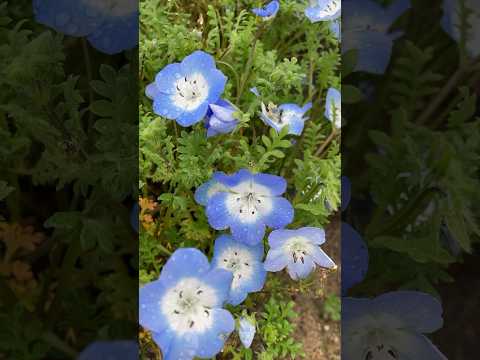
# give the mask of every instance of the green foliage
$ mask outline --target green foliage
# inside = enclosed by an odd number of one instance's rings
[[[331,294],[326,297],[324,305],[324,316],[329,319],[335,321],[340,321],[341,317],[341,300],[338,296],[334,294]]]

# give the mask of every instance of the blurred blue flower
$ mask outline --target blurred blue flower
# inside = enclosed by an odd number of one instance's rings
[[[325,117],[337,128],[341,128],[342,123],[341,104],[341,93],[337,89],[333,88],[329,88],[327,92],[325,108]]]
[[[479,45],[480,39],[480,2],[477,0],[462,0],[466,9],[465,13],[466,15],[465,24],[469,24],[465,26],[466,32],[466,47],[471,57],[475,57],[480,55],[480,49]],[[455,41],[459,42],[461,38],[462,17],[461,19],[462,9],[461,0],[443,0],[443,6],[444,14],[442,20],[442,25],[444,29]]]
[[[216,68],[215,61],[212,56],[202,51],[196,51],[182,60],[182,63],[176,63],[170,64],[163,68],[156,76],[155,81],[147,86],[146,91],[146,95],[154,101],[153,108],[154,112],[159,115],[175,121],[180,125],[185,127],[190,126],[201,121],[207,114],[209,108],[209,104],[215,104],[220,98],[224,90],[227,79],[221,71]]]
[[[310,102],[302,107],[295,104],[283,104],[277,107],[275,104],[269,104],[268,107],[263,103],[261,104],[262,108],[262,112],[260,113],[260,117],[265,123],[273,128],[278,132],[284,127],[288,125],[289,127],[289,134],[300,135],[303,130],[305,121],[309,118],[304,116],[312,107],[312,103]]]
[[[266,273],[262,262],[264,254],[263,244],[260,243],[254,246],[249,246],[234,240],[231,235],[221,235],[215,242],[212,263],[212,267],[223,269],[231,272],[233,276],[228,302],[235,306],[241,304],[246,298],[248,293],[260,291],[263,287],[266,279]]]
[[[239,321],[239,336],[242,343],[245,348],[250,348],[251,345],[256,332],[256,328],[254,323],[252,323],[249,319],[245,317],[241,317]]]
[[[108,54],[113,54],[136,47],[138,43],[138,24],[139,12],[137,0],[110,0],[106,1],[90,0],[33,0],[33,8],[36,21],[50,27],[59,32],[67,35],[87,38],[91,45],[101,52]]]
[[[443,310],[439,301],[430,295],[414,291],[397,291],[381,295],[374,299],[358,298],[342,298],[342,359],[350,360],[357,359],[401,359],[446,360],[446,358],[431,342],[424,334],[432,333],[442,327],[443,323],[442,314]]]
[[[130,217],[130,222],[133,229],[138,233],[139,231],[139,219],[140,209],[138,203],[135,203],[132,208],[131,210]]]
[[[261,96],[259,91],[258,91],[257,87],[254,87],[250,89],[250,93],[251,92],[258,97],[260,97]]]
[[[215,180],[228,189],[224,191],[219,191],[208,200],[206,212],[210,225],[217,230],[230,229],[235,240],[251,245],[255,245],[262,241],[265,233],[266,226],[276,229],[284,227],[293,220],[294,210],[290,202],[281,196],[286,190],[287,184],[284,178],[273,175],[261,173],[253,174],[245,168],[232,175],[216,176]]]
[[[151,331],[153,339],[161,348],[164,360],[192,359],[196,356],[202,358],[211,358],[221,351],[225,340],[235,327],[234,319],[228,311],[222,308],[228,297],[232,280],[232,273],[221,269],[213,269],[210,265],[206,256],[197,249],[189,248],[183,248],[175,251],[164,266],[158,280],[148,283],[139,289],[139,322],[145,328]]]
[[[325,233],[323,229],[312,227],[305,227],[295,230],[282,229],[273,231],[270,235],[268,239],[270,247],[264,265],[265,269],[270,272],[277,272],[283,270],[286,266],[290,277],[294,280],[305,278],[315,269],[316,265],[326,268],[336,268],[335,263],[323,251],[320,247],[325,241]]]
[[[238,124],[238,120],[233,116],[236,110],[233,105],[229,102],[223,99],[219,99],[216,104],[210,104],[209,109],[207,113],[205,125],[207,129],[207,137],[215,136],[221,134],[232,132]]]
[[[335,20],[330,22],[330,30],[333,34],[338,40],[341,40],[341,20],[339,19]]]
[[[138,359],[138,345],[136,341],[119,340],[115,341],[98,341],[91,344],[85,348],[79,356],[77,360],[100,360],[113,359],[136,360]]]
[[[348,224],[342,221],[341,230],[341,247],[342,251],[341,256],[342,261],[341,280],[342,294],[345,295],[350,288],[356,284],[362,282],[365,277],[368,270],[369,258],[368,249],[362,237]]]
[[[313,23],[321,21],[328,21],[338,19],[341,15],[341,0],[312,0],[310,2],[311,6],[307,7],[305,11],[305,14],[309,20]]]
[[[390,28],[394,21],[407,10],[411,6],[409,0],[398,0],[393,2],[389,7],[385,8],[381,6],[373,0],[343,0],[343,12],[344,18],[342,26],[343,39],[342,46],[342,52],[354,49],[358,50],[358,59],[355,70],[368,72],[376,74],[383,74],[389,63],[394,40],[404,34],[400,31],[390,32]]]
[[[276,16],[277,13],[280,7],[280,2],[275,0],[270,2],[262,8],[256,8],[252,9],[252,12],[256,15],[261,17],[265,20],[269,20]]]

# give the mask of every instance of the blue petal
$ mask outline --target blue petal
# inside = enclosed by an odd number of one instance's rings
[[[228,298],[232,281],[232,273],[226,270],[222,269],[214,269],[204,276],[205,281],[211,286],[215,288],[218,299],[218,303],[215,306],[221,307]]]
[[[207,74],[206,78],[209,84],[209,94],[207,100],[208,103],[212,104],[217,102],[220,98],[223,93],[228,79],[220,70],[216,69],[210,69]]]
[[[289,224],[293,221],[294,215],[294,211],[293,207],[289,201],[284,198],[279,197],[271,198],[272,202],[272,209],[270,213],[266,215],[264,215],[265,223],[269,226],[275,229],[281,228]]]
[[[414,333],[404,332],[397,331],[396,335],[394,342],[396,348],[399,353],[399,359],[410,359],[433,360],[447,360],[447,358],[433,345],[429,339],[422,335]]]
[[[231,222],[231,215],[228,210],[226,206],[226,200],[229,194],[223,192],[213,195],[207,205],[206,212],[209,223],[214,229],[219,230],[223,230],[229,227]]]
[[[437,299],[430,295],[425,293],[414,291],[396,291],[381,295],[373,300],[376,310],[390,314],[404,321],[411,329],[421,333],[430,333],[440,329],[443,325],[442,311],[443,312],[441,303]]]
[[[251,323],[251,322],[243,317],[242,317],[239,322],[239,336],[242,343],[245,348],[250,348],[251,345],[256,331],[255,325]]]
[[[165,292],[166,288],[162,281],[156,280],[145,285],[139,289],[139,322],[142,326],[151,331],[160,332],[166,329],[169,325],[166,318],[164,317],[160,308],[159,304]]]
[[[295,230],[283,229],[278,229],[280,230],[275,230],[270,233],[268,240],[270,247],[274,249],[282,247],[282,246],[290,237],[294,236],[295,232]]]
[[[239,288],[233,289],[231,290],[230,295],[228,301],[228,303],[234,306],[236,306],[244,302],[248,295],[248,291],[246,289],[238,287]]]
[[[211,69],[216,67],[215,62],[213,56],[207,53],[200,50],[197,50],[188,56],[184,58],[181,64],[183,71],[183,73],[187,74],[197,72],[199,72],[203,74],[205,70]]]
[[[156,97],[159,96],[160,92],[155,82],[152,83],[147,85],[145,89],[145,94],[148,98],[152,100]]]
[[[206,206],[209,199],[219,191],[220,191],[223,186],[215,178],[216,174],[225,174],[222,172],[216,172],[210,180],[200,186],[196,191],[194,197],[196,202],[201,205]]]
[[[231,224],[231,231],[233,236],[236,240],[244,243],[248,245],[256,245],[261,242],[265,234],[265,224],[260,220],[254,223],[241,223],[243,222],[233,220]]]
[[[121,341],[97,341],[89,345],[79,356],[76,360],[94,360],[113,359],[138,360],[138,345],[136,341],[119,340]]]
[[[207,258],[200,250],[192,248],[180,248],[174,252],[163,267],[159,279],[166,286],[170,286],[176,283],[180,278],[192,276],[201,278],[204,275],[210,270],[210,265]]]
[[[171,346],[175,338],[176,340],[176,335],[172,330],[168,329],[165,330],[159,333],[155,332],[152,332],[152,338],[154,341],[160,348],[164,356],[165,357],[169,350]]]
[[[235,173],[236,174],[221,176],[217,176],[217,180],[226,186],[231,187],[237,186],[238,184],[249,181],[253,180],[253,176],[254,176],[249,170],[245,169],[242,169]]]
[[[277,272],[283,270],[288,264],[289,260],[287,256],[284,252],[283,249],[277,249],[271,248],[268,252],[264,264],[264,268],[266,271],[273,272]]]
[[[172,95],[177,93],[176,87],[177,79],[183,76],[182,71],[181,65],[178,63],[174,63],[166,66],[156,75],[155,79],[155,83],[157,87],[159,92]]]
[[[202,103],[199,107],[192,111],[191,112],[185,111],[179,116],[176,118],[176,122],[180,125],[184,127],[188,127],[192,125],[201,121],[205,116],[208,110],[208,103]]]
[[[305,227],[294,230],[296,236],[301,236],[309,239],[311,243],[318,245],[322,245],[325,241],[325,232],[323,229],[314,227]]]
[[[224,234],[220,236],[215,240],[214,249],[214,258],[221,256],[224,250],[228,249],[229,247],[240,246],[250,252],[258,262],[262,261],[264,254],[264,250],[263,243],[258,244],[254,246],[248,246],[242,243],[237,242],[231,235]]]
[[[256,15],[262,17],[269,18],[276,15],[280,7],[280,6],[279,2],[275,0],[276,1],[272,1],[262,8],[256,8],[252,9],[252,12]]]
[[[307,257],[304,258],[304,262],[303,264],[300,260],[296,262],[290,262],[287,267],[287,270],[290,276],[293,280],[303,279],[307,277],[313,270],[315,268],[315,264],[311,258],[307,256]]]
[[[199,334],[198,340],[200,345],[195,355],[202,358],[212,358],[222,350],[225,340],[235,329],[235,322],[231,314],[227,310],[221,309],[212,309],[211,314],[214,319],[212,328],[202,334]]]
[[[170,95],[165,94],[161,93],[156,96],[154,100],[153,109],[156,114],[164,117],[168,119],[174,120],[183,114],[184,110],[176,106],[173,102]]]
[[[254,270],[254,275],[249,281],[244,284],[243,285],[244,288],[248,290],[248,292],[255,292],[260,291],[263,287],[265,283],[267,274],[265,269],[264,268],[263,263],[259,262],[253,264],[255,271]]]
[[[341,277],[342,293],[344,294],[354,285],[361,282],[364,279],[368,269],[368,260],[369,262],[368,250],[365,243],[359,234],[347,223],[342,223],[341,232],[341,242],[342,254],[341,252],[342,264]]]
[[[50,27],[61,33],[72,36],[85,36],[91,33],[104,23],[104,18],[102,14],[93,7],[88,6],[84,3],[80,1],[37,0],[33,0],[33,8],[36,21]]]
[[[125,50],[132,49],[138,45],[138,13],[136,11],[128,16],[118,18],[114,16],[109,18],[107,22],[102,26],[98,28],[90,35],[88,37],[90,44],[98,50],[107,54],[115,54]]]
[[[336,266],[334,262],[320,247],[316,246],[315,246],[313,250],[310,255],[311,255],[314,262],[318,265],[324,268],[330,269],[335,267]]]
[[[262,173],[258,173],[253,176],[254,182],[265,187],[269,189],[272,196],[278,196],[283,194],[286,190],[287,186],[287,182],[283,177],[279,176]]]
[[[198,349],[201,346],[197,338],[198,337],[191,337],[187,340],[180,338],[174,338],[171,343],[169,347],[167,352],[164,352],[163,360],[192,360],[195,356]],[[153,339],[156,341],[155,336]]]

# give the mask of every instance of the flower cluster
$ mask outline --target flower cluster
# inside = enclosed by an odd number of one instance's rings
[[[138,21],[139,13],[137,0],[107,0],[103,1],[91,0],[80,0],[76,1],[64,0],[33,0],[33,6],[34,14],[38,22],[50,27],[63,34],[79,37],[86,37],[90,44],[98,50],[107,54],[113,54],[136,47],[138,43]]]

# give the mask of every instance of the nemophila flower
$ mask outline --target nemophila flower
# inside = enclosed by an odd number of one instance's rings
[[[165,360],[193,359],[193,357],[208,358],[214,357],[223,347],[225,340],[235,327],[234,319],[230,313],[222,307],[228,297],[232,279],[232,274],[222,269],[213,269],[210,265],[206,256],[197,249],[189,248],[183,248],[175,251],[164,266],[158,280],[146,284],[139,290],[139,321],[142,326],[151,331],[154,341],[160,346]]]
[[[430,295],[414,291],[397,291],[381,295],[373,299],[357,298],[342,298],[342,359],[350,360],[357,359],[369,359],[373,360],[382,359],[400,360],[405,359],[438,360],[446,360],[446,358],[431,342],[424,334],[430,334],[443,326],[442,307],[439,301]]]
[[[229,235],[222,235],[215,241],[214,250],[214,255],[212,261],[212,266],[216,268],[224,269],[231,272],[233,276],[228,302],[233,305],[238,305],[244,301],[249,293],[259,291],[263,288],[266,277],[266,272],[263,266],[264,249],[262,242],[254,246],[249,246],[235,240]]]
[[[313,23],[321,21],[327,21],[334,20],[339,18],[341,14],[341,0],[311,0],[310,2],[311,6],[307,7],[305,11],[305,14],[309,20]]]
[[[455,41],[459,42],[461,38],[461,28],[464,27],[466,34],[466,47],[470,55],[474,57],[478,56],[480,53],[480,48],[478,45],[480,42],[480,2],[477,0],[443,0],[443,6],[444,14],[442,20],[442,25],[444,29]],[[464,13],[462,10],[462,1],[465,8]],[[462,21],[462,13],[466,16]]]
[[[147,86],[146,91],[146,95],[153,100],[153,109],[155,113],[159,115],[175,121],[180,125],[186,127],[202,121],[207,114],[209,108],[209,104],[215,104],[219,99],[224,90],[227,79],[221,71],[216,68],[214,58],[210,55],[202,51],[196,51],[182,60],[182,63],[176,63],[170,64],[163,68],[156,76],[155,81]]]
[[[288,125],[289,129],[289,134],[300,135],[303,130],[305,121],[309,118],[305,117],[305,113],[309,111],[312,107],[311,101],[302,107],[295,104],[283,104],[277,107],[277,106],[271,103],[267,106],[262,102],[261,106],[262,110],[260,117],[266,124],[274,128],[278,133],[284,127]]]
[[[208,200],[206,211],[209,223],[215,230],[223,230],[230,228],[235,239],[250,245],[258,244],[264,237],[266,226],[276,229],[286,226],[293,220],[294,210],[289,201],[281,196],[286,190],[287,184],[284,178],[269,174],[259,173],[253,174],[245,168],[232,175],[228,176],[216,176],[215,180],[226,187],[228,191],[219,191]]]
[[[250,348],[250,347],[252,343],[256,332],[256,328],[254,323],[252,323],[252,321],[245,317],[241,317],[239,321],[239,336],[242,343],[245,348]]]
[[[50,27],[61,33],[72,36],[86,37],[90,44],[100,51],[109,54],[113,54],[136,47],[138,43],[138,21],[139,13],[137,0],[79,0],[75,1],[65,0],[33,0],[33,8],[35,17],[38,22]]]
[[[104,360],[113,359],[138,360],[138,345],[136,341],[118,340],[120,341],[98,341],[91,344],[86,348],[82,352],[78,357],[77,360]]]
[[[200,186],[196,191],[194,196],[197,203],[204,206],[207,206],[208,202],[212,196],[221,191],[228,191],[228,188],[217,180],[217,179],[227,175],[222,172],[215,172],[210,180]]]
[[[256,8],[252,9],[252,12],[256,15],[261,17],[265,20],[269,20],[276,16],[277,13],[280,7],[280,2],[275,0],[268,3],[268,4],[261,8]]]
[[[329,88],[327,92],[326,102],[325,109],[325,117],[337,128],[341,128],[342,123],[341,112],[341,93],[337,89],[333,88]]]
[[[330,30],[338,40],[341,40],[341,20],[339,19],[335,20],[330,22]]]
[[[342,222],[341,227],[341,246],[342,250],[341,257],[342,261],[341,280],[342,294],[346,294],[351,287],[363,281],[368,270],[369,258],[368,249],[364,241],[357,231],[350,226],[349,224]]]
[[[399,0],[395,1],[388,7],[383,7],[373,0],[343,0],[343,12],[344,18],[342,28],[343,37],[342,46],[343,52],[353,49],[358,50],[358,59],[355,70],[378,74],[383,74],[389,63],[394,40],[400,37],[403,33],[399,31],[390,32],[390,28],[394,21],[408,9],[410,5],[409,0]]]
[[[207,130],[207,136],[209,137],[227,133],[232,132],[238,124],[238,120],[233,116],[236,111],[233,105],[229,102],[223,99],[219,99],[216,104],[210,104],[205,123]]]
[[[315,269],[317,265],[324,268],[335,268],[335,263],[323,251],[320,247],[325,241],[325,233],[323,229],[312,227],[304,227],[296,230],[281,229],[273,231],[270,235],[268,239],[270,247],[264,265],[266,270],[272,272],[277,272],[282,270],[286,267],[289,274],[292,279],[296,280],[305,278]]]

